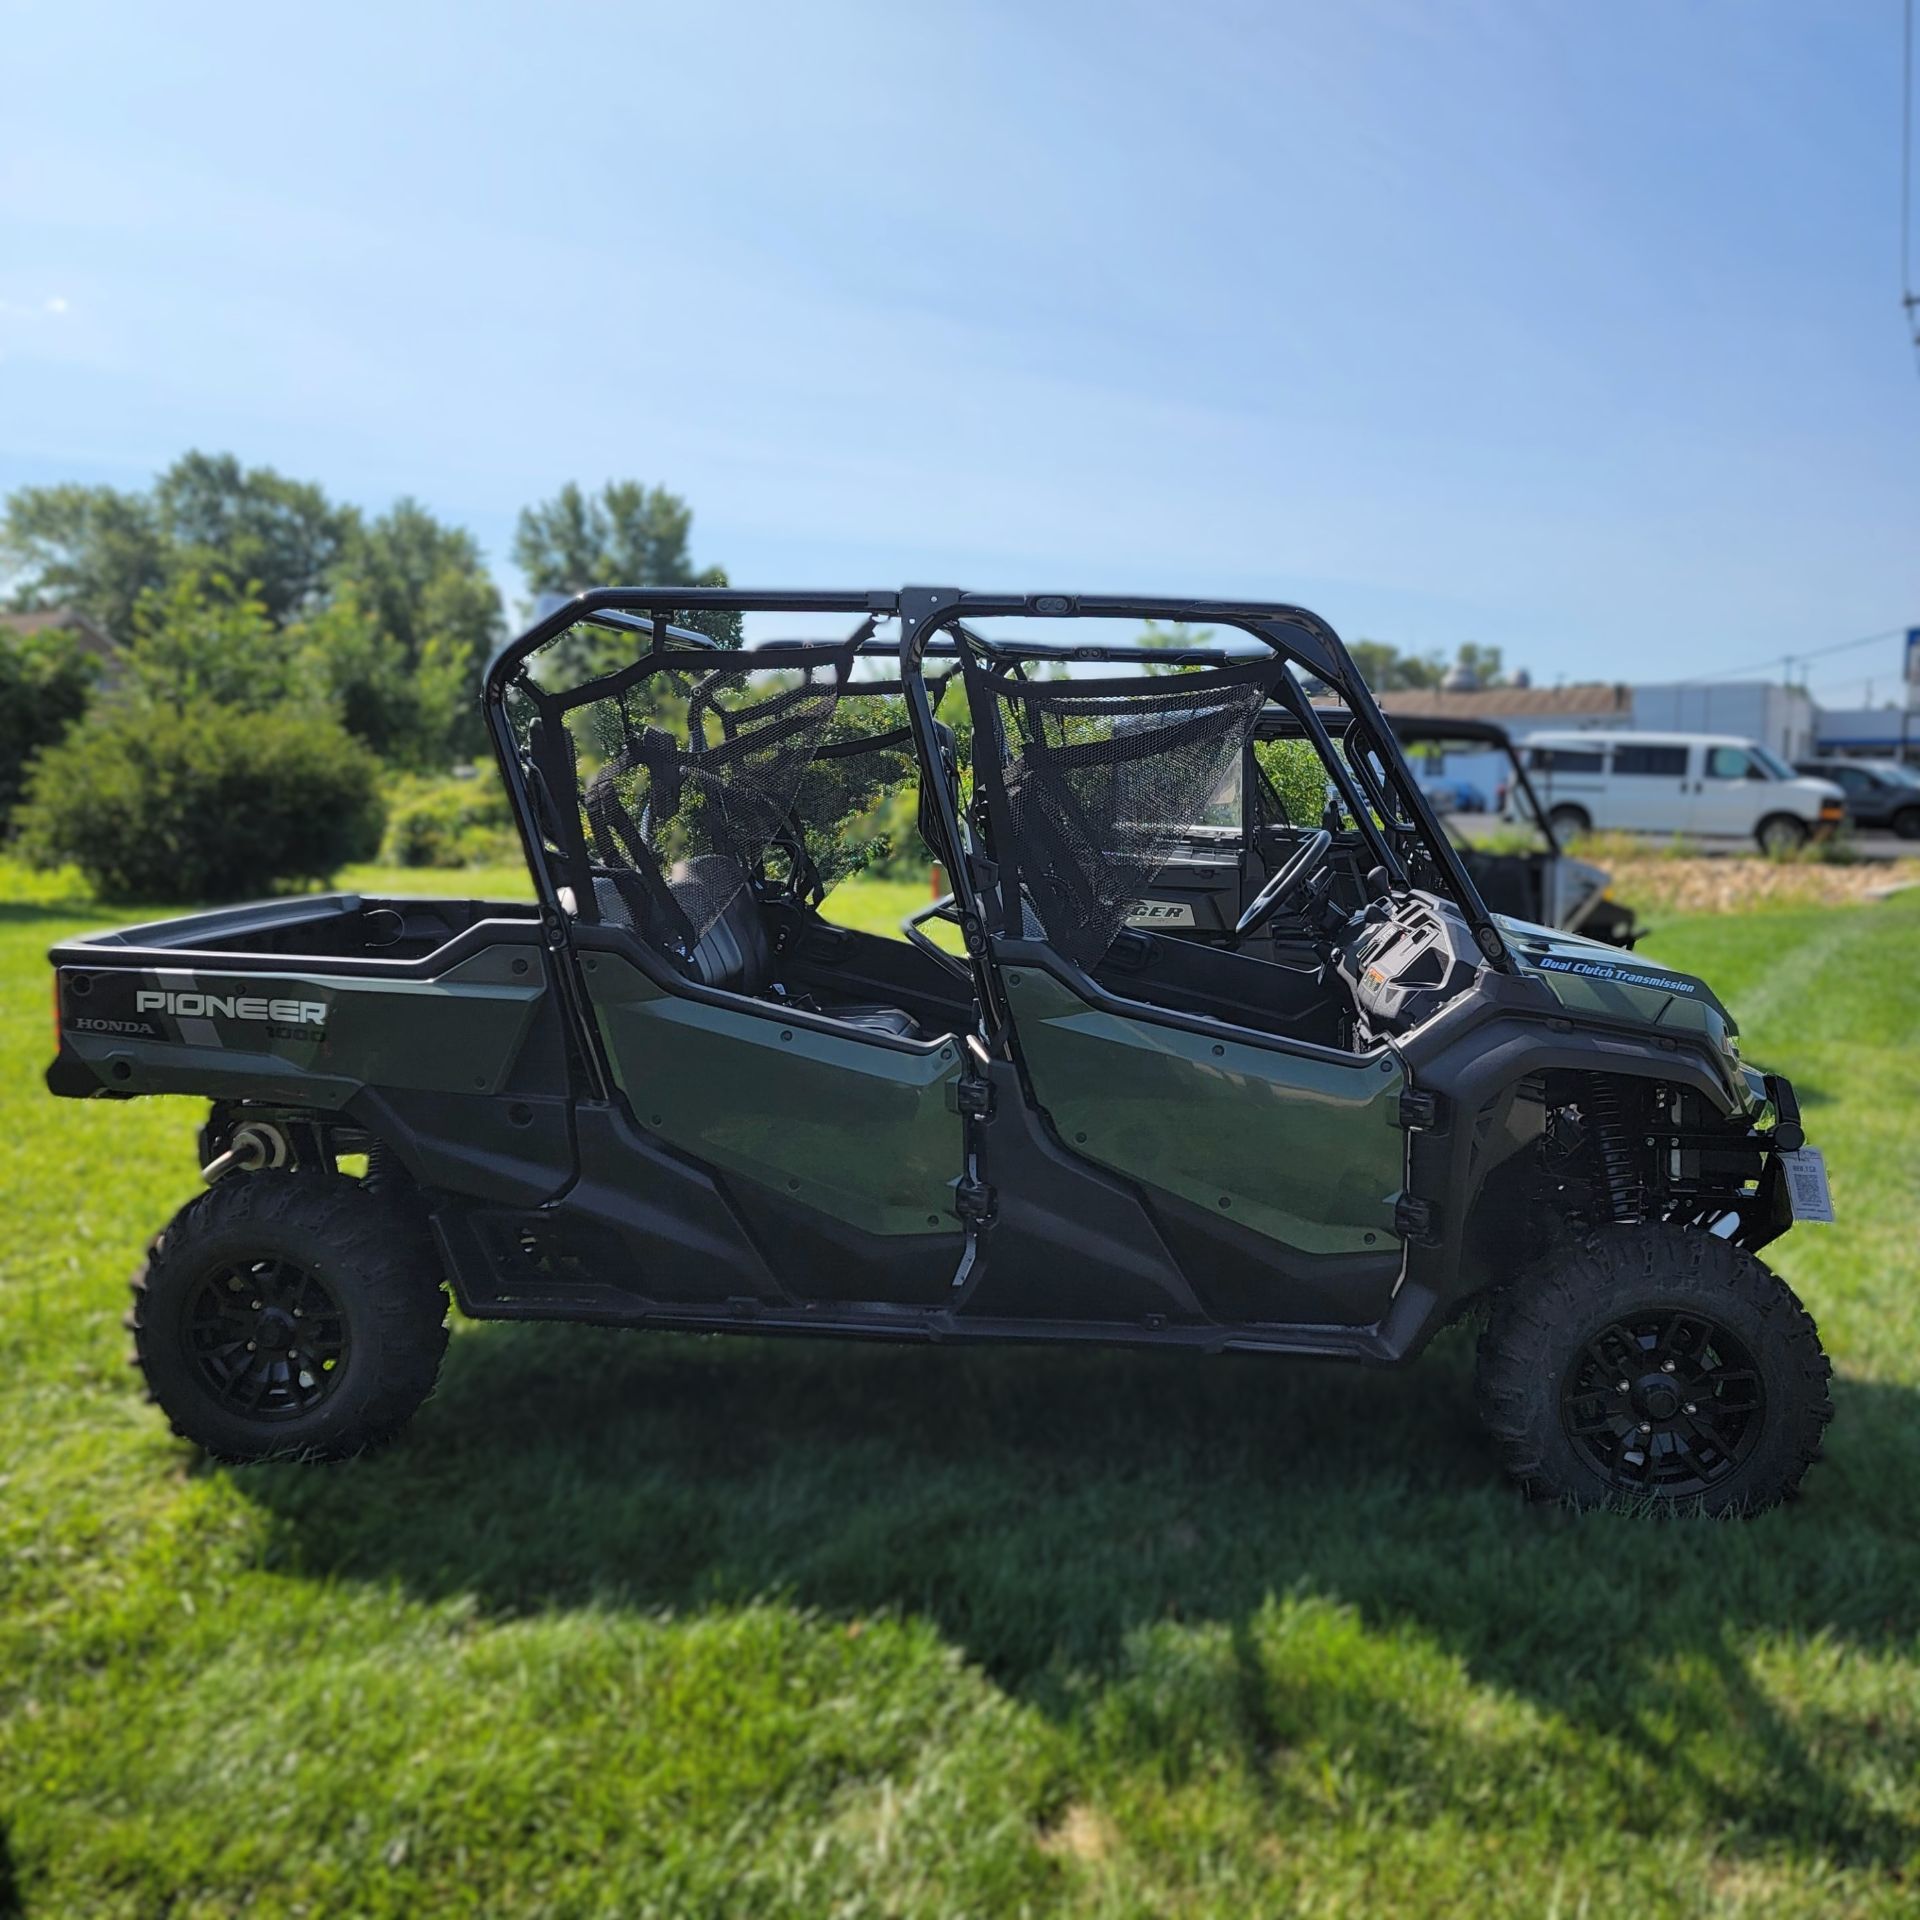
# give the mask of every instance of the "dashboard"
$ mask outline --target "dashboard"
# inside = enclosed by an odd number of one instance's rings
[[[1334,963],[1353,994],[1364,1041],[1369,1035],[1401,1033],[1419,1025],[1472,984],[1482,958],[1464,919],[1450,903],[1416,892],[1370,908],[1362,925],[1336,945]]]

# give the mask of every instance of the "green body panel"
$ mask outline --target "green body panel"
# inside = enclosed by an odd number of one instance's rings
[[[1731,1014],[1703,980],[1658,961],[1554,929],[1496,915],[1512,953],[1526,973],[1542,981],[1571,1016],[1590,1015],[1642,1025],[1665,1036],[1680,1034],[1704,1039],[1718,1057],[1729,1105],[1755,1116],[1767,1105],[1764,1077],[1742,1063],[1736,1037],[1739,1029]]]
[[[907,1235],[952,1228],[954,1188],[963,1170],[963,1126],[955,1091],[962,1069],[957,1041],[911,1052],[782,1022],[778,1009],[737,1010],[665,991],[629,962],[602,952],[584,960],[589,994],[618,1084],[639,1123],[670,1145],[872,1234]]]
[[[1212,1211],[1285,1245],[1318,1255],[1376,1252],[1395,1239],[1392,1216],[1403,1187],[1407,1139],[1396,1114],[1405,1071],[1392,1053],[1347,1061],[1279,1050],[1099,1010],[1044,972],[1023,966],[1003,976],[1034,1095],[1066,1145],[1109,1169]]]
[[[1723,1047],[1737,1029],[1730,1015],[1703,981],[1668,965],[1581,936],[1495,915],[1515,957],[1526,971],[1545,981],[1561,1003],[1573,1012],[1591,1012],[1659,1027],[1701,1033]]]
[[[207,1096],[339,1108],[365,1085],[430,1092],[494,1095],[506,1084],[548,983],[547,961],[530,928],[527,940],[490,946],[427,981],[330,973],[321,960],[300,971],[227,973],[194,954],[165,969],[62,967],[61,1049],[91,1065],[107,1088],[128,1093],[187,1091]],[[278,1025],[255,1020],[147,1012],[139,996],[154,989],[244,1000],[286,1001],[325,1009],[320,1024]],[[83,997],[74,986],[76,976],[90,989]],[[118,1023],[121,1032],[97,1030]]]

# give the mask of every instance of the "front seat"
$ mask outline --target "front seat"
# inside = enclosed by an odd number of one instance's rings
[[[692,857],[668,886],[694,925],[707,915],[716,896],[726,902],[698,939],[687,967],[690,976],[706,987],[756,997],[765,996],[772,981],[772,952],[757,898],[745,871],[724,855],[711,854]],[[871,1032],[909,1039],[920,1037],[916,1023],[904,1009],[878,1004],[834,1004],[817,1009],[827,1018]],[[615,880],[603,874],[595,878],[595,898],[604,923],[633,928],[633,917]]]

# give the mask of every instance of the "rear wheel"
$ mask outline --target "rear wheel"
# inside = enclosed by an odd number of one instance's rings
[[[1552,808],[1547,817],[1556,839],[1569,839],[1585,835],[1592,830],[1591,816],[1582,808],[1569,804],[1562,804]]]
[[[1763,819],[1756,832],[1756,839],[1762,851],[1770,856],[1779,857],[1796,853],[1808,842],[1809,830],[1805,822],[1793,815],[1777,814]]]
[[[1580,1246],[1559,1251],[1496,1298],[1478,1352],[1480,1411],[1508,1470],[1534,1493],[1586,1506],[1653,1504],[1715,1513],[1764,1510],[1793,1493],[1819,1452],[1829,1418],[1829,1366],[1812,1319],[1784,1283],[1752,1255],[1709,1234],[1659,1225],[1601,1229]]]
[[[423,1222],[405,1203],[338,1177],[264,1172],[230,1177],[186,1206],[155,1242],[133,1283],[134,1305],[128,1321],[149,1391],[178,1433],[225,1460],[244,1461],[293,1456],[338,1459],[391,1438],[433,1389],[447,1337],[438,1258]]]
[[[1894,814],[1890,823],[1894,832],[1903,839],[1920,839],[1920,805],[1903,807]]]

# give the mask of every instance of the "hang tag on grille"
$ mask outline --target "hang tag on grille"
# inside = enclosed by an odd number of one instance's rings
[[[1780,1155],[1785,1171],[1792,1214],[1796,1222],[1832,1223],[1836,1218],[1823,1156],[1818,1148],[1804,1147]]]

